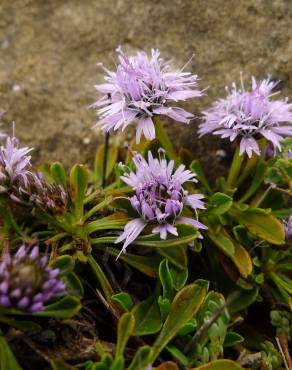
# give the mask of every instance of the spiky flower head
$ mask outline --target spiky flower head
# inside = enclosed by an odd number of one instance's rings
[[[153,233],[159,233],[161,239],[166,239],[168,233],[178,236],[174,223],[188,223],[198,228],[206,229],[206,226],[201,223],[197,220],[182,216],[183,210],[185,206],[189,206],[195,210],[205,208],[202,200],[204,195],[198,194],[190,194],[181,186],[188,181],[196,182],[195,174],[188,170],[186,170],[184,165],[181,165],[174,171],[174,161],[167,162],[163,155],[159,159],[153,158],[152,154],[149,150],[147,161],[138,153],[134,152],[133,162],[136,168],[136,172],[125,173],[121,178],[124,182],[132,187],[135,193],[130,199],[132,207],[136,210],[140,217],[130,221],[125,227],[124,231],[116,241],[116,243],[124,241],[122,252],[136,239],[148,223],[154,224]],[[160,153],[165,152],[160,148]]]
[[[38,172],[31,175],[29,183],[24,187],[19,189],[18,197],[24,200],[30,202],[34,205],[43,209],[47,213],[52,215],[56,215],[63,214],[67,208],[68,200],[68,195],[67,193],[61,184],[51,183],[46,182],[42,174]]]
[[[21,187],[27,186],[31,172],[31,166],[30,162],[31,156],[27,154],[29,154],[32,149],[27,147],[19,148],[19,141],[15,137],[11,137],[7,136],[5,140],[5,144],[0,147],[0,193],[8,193],[12,194],[15,189],[17,190],[20,186]]]
[[[59,295],[64,294],[65,290],[65,284],[58,279],[59,269],[53,269],[48,266],[48,260],[47,256],[41,256],[37,245],[31,248],[25,245],[21,245],[16,254],[12,256],[5,254],[3,259],[0,263],[0,305],[5,307],[19,309],[28,312],[38,312],[43,310],[45,302]]]
[[[156,115],[165,115],[177,121],[185,123],[189,123],[194,116],[190,113],[181,108],[169,105],[170,103],[187,100],[188,99],[201,96],[202,92],[197,89],[197,83],[198,77],[188,72],[184,72],[184,67],[179,70],[172,70],[170,62],[162,59],[158,50],[152,49],[151,58],[144,52],[139,52],[134,56],[128,57],[118,47],[119,61],[115,72],[110,71],[104,68],[107,74],[105,77],[106,83],[97,85],[95,87],[97,91],[105,95],[93,105],[97,110],[100,119],[97,123],[106,132],[113,130],[124,129],[135,120],[138,122],[136,132],[136,142],[139,144],[142,132],[147,139],[151,140],[155,138],[155,129],[152,118]]]
[[[259,155],[260,149],[257,140],[262,137],[266,138],[273,146],[275,150],[280,148],[280,141],[286,136],[292,136],[292,114],[291,110],[292,104],[288,104],[288,99],[279,100],[271,99],[273,95],[278,94],[272,92],[278,82],[273,82],[269,77],[259,82],[252,76],[252,87],[250,91],[246,91],[242,82],[241,89],[237,89],[234,82],[232,88],[227,90],[227,98],[216,101],[211,108],[203,113],[204,117],[204,123],[199,126],[199,133],[200,137],[208,133],[219,135],[223,138],[229,138],[231,142],[237,139],[240,141],[240,154],[241,156],[245,151],[250,158],[253,152]]]

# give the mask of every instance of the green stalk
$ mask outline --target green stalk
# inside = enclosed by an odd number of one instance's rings
[[[153,120],[155,127],[156,133],[160,142],[160,143],[166,152],[167,156],[172,160],[177,161],[177,158],[172,144],[165,128],[164,128],[159,116],[153,116]]]
[[[228,175],[227,182],[227,189],[231,189],[235,187],[236,187],[237,182],[238,178],[243,162],[245,158],[245,154],[244,152],[241,156],[239,153],[240,151],[240,147],[238,146],[237,146],[235,151],[233,159],[230,170]]]

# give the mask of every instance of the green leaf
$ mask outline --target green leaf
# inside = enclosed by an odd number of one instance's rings
[[[165,259],[160,263],[159,270],[159,277],[162,285],[163,291],[163,298],[167,298],[167,299],[171,300],[173,296],[173,283],[167,260]]]
[[[247,191],[240,200],[241,203],[245,202],[256,192],[263,182],[263,181],[265,178],[267,167],[268,167],[266,163],[265,162],[261,162],[258,166],[255,174],[253,177],[252,183]]]
[[[177,269],[181,270],[186,268],[187,266],[187,250],[186,246],[177,246],[173,247],[163,248],[158,248],[157,251],[161,256],[166,257],[166,259],[172,263]]]
[[[116,357],[123,356],[123,353],[130,336],[131,336],[134,330],[135,326],[135,319],[133,314],[129,312],[125,312],[120,318],[118,323],[117,336]]]
[[[133,305],[133,301],[131,297],[128,293],[122,292],[112,296],[112,301],[117,303],[122,307],[124,311],[128,312],[132,309]]]
[[[19,365],[7,342],[6,342],[5,338],[1,332],[0,330],[0,370],[22,370],[22,369]]]
[[[46,306],[44,311],[38,312],[33,314],[34,316],[49,317],[58,318],[62,319],[69,318],[73,316],[81,309],[81,305],[80,301],[77,297],[71,296],[67,296],[50,305]]]
[[[234,254],[231,258],[234,263],[236,266],[240,274],[245,278],[252,273],[253,267],[251,258],[247,250],[239,244],[235,243],[235,250]]]
[[[230,360],[226,360],[222,359],[223,360],[216,360],[201,366],[191,369],[189,370],[243,370],[243,369],[240,365],[235,362]]]
[[[285,236],[284,229],[281,223],[273,216],[264,212],[264,210],[256,209],[248,209],[244,211],[240,211],[234,207],[229,211],[231,216],[233,217],[240,223],[247,227],[250,232],[267,241],[273,244],[279,245],[283,244],[285,240]]]
[[[116,212],[116,213],[109,216],[98,219],[89,223],[85,226],[86,231],[90,234],[93,232],[110,229],[113,230],[122,230],[124,227],[130,220],[126,214],[122,212]]]
[[[83,214],[83,203],[88,183],[88,172],[85,166],[78,164],[76,164],[72,169],[70,173],[70,183],[71,195],[74,203],[75,209],[75,211],[77,219],[81,219],[81,218]]]
[[[233,347],[235,345],[244,341],[244,337],[243,337],[239,334],[235,332],[227,332],[225,338],[223,346],[226,347]]]
[[[65,190],[67,187],[67,178],[64,166],[59,162],[55,162],[51,164],[50,169],[50,173],[52,177],[57,184],[61,184],[64,188]]]
[[[179,331],[195,314],[198,310],[203,301],[206,294],[206,288],[201,287],[195,284],[191,284],[186,286],[181,290],[177,293],[171,305],[169,315],[164,323],[159,335],[156,339],[153,346],[153,350],[151,354],[151,362],[153,362],[166,345],[177,335]]]
[[[159,306],[157,300],[157,292],[156,292],[145,300],[136,305],[132,310],[132,312],[135,318],[135,326],[134,335],[137,336],[152,334],[157,333],[161,329],[162,323]]]
[[[186,268],[182,269],[178,269],[175,265],[171,264],[170,263],[169,269],[171,276],[173,284],[174,289],[177,291],[183,288],[188,278],[188,269]]]
[[[127,263],[131,266],[144,273],[148,276],[155,278],[158,277],[158,273],[159,265],[161,261],[161,257],[157,255],[149,256],[138,256],[127,252],[126,254],[121,254],[119,258]],[[120,251],[116,249],[111,247],[107,247],[106,250],[112,255],[116,257],[119,255]],[[96,246],[97,249],[104,251],[104,246],[98,247],[100,246]],[[94,246],[94,240],[97,240],[93,238],[92,243]]]
[[[59,256],[50,262],[50,266],[51,268],[56,269],[56,268],[60,270],[59,274],[62,276],[67,274],[73,271],[75,263],[73,258],[69,255],[61,255],[63,256]]]
[[[151,351],[151,347],[147,345],[140,347],[135,354],[127,370],[138,370],[143,369],[144,365],[145,367],[149,364],[149,360],[148,359]]]
[[[225,194],[218,192],[217,192],[210,197],[209,201],[209,205],[206,211],[206,213],[218,215],[221,215],[227,212],[230,208],[232,206],[233,200],[231,197]]]
[[[169,353],[175,358],[179,360],[179,362],[185,366],[186,367],[188,367],[189,361],[188,357],[180,350],[177,347],[173,346],[167,346],[166,348]]]
[[[254,289],[248,290],[241,290],[240,296],[229,304],[228,309],[228,311],[232,314],[243,310],[250,306],[257,298],[258,296],[259,289],[260,288],[256,287]]]
[[[229,257],[233,256],[235,252],[235,248],[234,244],[229,236],[226,232],[221,229],[221,232],[214,234],[210,228],[207,232],[208,237],[209,237],[212,241],[223,253]]]
[[[154,115],[152,119],[155,127],[156,135],[161,145],[164,149],[168,157],[172,160],[177,161],[177,158],[175,153],[174,148],[165,128],[164,128],[159,116],[158,115]]]
[[[103,171],[103,165],[104,151],[105,145],[103,144],[99,146],[99,147],[96,154],[94,166],[95,170],[94,171],[94,181],[96,182],[97,186],[101,185],[102,181]],[[118,148],[113,145],[109,145],[107,156],[106,175],[106,179],[107,179],[114,168],[115,165],[117,161],[118,152]]]

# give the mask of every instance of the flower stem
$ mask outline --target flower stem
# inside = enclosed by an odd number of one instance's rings
[[[106,184],[106,178],[107,162],[108,156],[109,144],[109,140],[110,134],[108,131],[105,136],[104,154],[103,157],[103,164],[102,181],[102,187],[104,188]]]
[[[228,175],[227,182],[227,188],[230,189],[234,188],[237,183],[238,178],[241,168],[243,162],[245,158],[245,154],[244,153],[241,155],[239,154],[240,150],[239,146],[237,146],[235,151],[233,159],[230,170]]]
[[[165,149],[167,156],[171,159],[177,162],[177,158],[175,153],[174,148],[167,133],[159,116],[153,116],[153,120],[155,127],[156,132],[161,145]]]

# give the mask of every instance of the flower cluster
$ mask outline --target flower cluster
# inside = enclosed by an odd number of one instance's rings
[[[177,230],[174,223],[188,223],[198,228],[206,229],[206,226],[194,219],[182,216],[184,206],[189,206],[195,210],[205,208],[202,201],[203,195],[199,194],[190,194],[182,187],[183,183],[190,181],[195,182],[195,174],[188,170],[186,170],[184,165],[180,165],[174,172],[174,161],[167,162],[165,158],[154,159],[150,150],[148,153],[148,161],[143,158],[139,153],[135,152],[133,159],[136,169],[136,173],[132,172],[126,173],[121,177],[124,182],[132,187],[136,194],[130,198],[132,207],[137,211],[140,217],[130,221],[125,227],[124,231],[116,241],[116,243],[124,241],[122,252],[138,237],[148,223],[152,223],[155,225],[152,231],[154,233],[159,233],[161,239],[166,239],[168,233],[177,235]]]
[[[0,151],[0,193],[4,194],[8,194],[11,199],[18,202],[30,202],[34,205],[44,209],[47,212],[51,214],[56,214],[63,213],[66,208],[67,202],[67,194],[62,186],[58,184],[48,184],[40,173],[33,172],[30,161],[32,157],[28,154],[32,151],[32,148],[25,147],[20,149],[19,145],[19,141],[14,137],[7,136],[5,140],[5,145],[1,146]]]
[[[3,261],[0,264],[0,305],[5,307],[18,309],[29,312],[38,312],[43,310],[45,302],[59,295],[64,294],[65,290],[65,284],[58,279],[59,269],[51,269],[48,265],[48,260],[47,256],[41,256],[39,252],[39,247],[35,246],[31,249],[23,244],[13,257],[8,254],[4,255]]]
[[[292,114],[291,109],[292,105],[288,103],[288,99],[280,100],[274,100],[270,98],[277,93],[271,92],[278,83],[272,81],[268,78],[258,82],[253,76],[252,78],[252,87],[251,91],[246,91],[242,82],[242,88],[238,90],[234,83],[231,89],[227,89],[228,94],[226,98],[216,101],[210,109],[204,112],[204,123],[199,126],[199,135],[202,136],[208,133],[219,135],[223,138],[228,138],[233,142],[237,137],[240,141],[240,154],[246,153],[250,158],[253,152],[259,155],[261,151],[256,140],[262,137],[266,138],[269,142],[273,145],[274,149],[280,149],[280,142],[284,136],[292,136]]]
[[[27,187],[20,190],[20,195],[22,199],[25,199],[33,204],[38,207],[42,208],[46,213],[54,215],[63,214],[67,207],[68,200],[68,196],[62,185],[54,183],[47,183],[41,173],[34,173]]]
[[[202,92],[197,89],[197,76],[188,72],[184,72],[184,68],[177,70],[171,70],[171,63],[160,58],[159,50],[153,50],[150,59],[145,52],[138,52],[135,56],[129,57],[124,54],[121,49],[118,49],[119,57],[119,63],[115,72],[105,69],[107,76],[105,77],[106,83],[95,86],[97,91],[106,94],[92,106],[97,108],[97,113],[101,118],[98,124],[107,132],[112,130],[125,129],[134,119],[138,120],[136,135],[136,142],[139,143],[142,133],[147,139],[151,140],[155,138],[155,127],[152,119],[154,115],[165,115],[177,121],[185,123],[189,123],[194,116],[190,113],[181,108],[170,106],[168,103],[182,101],[192,98],[201,96]]]
[[[0,193],[6,193],[13,194],[13,191],[23,188],[27,186],[29,182],[29,178],[32,173],[30,161],[31,157],[29,154],[32,149],[27,147],[19,148],[19,141],[14,137],[7,137],[4,145],[0,147]]]

